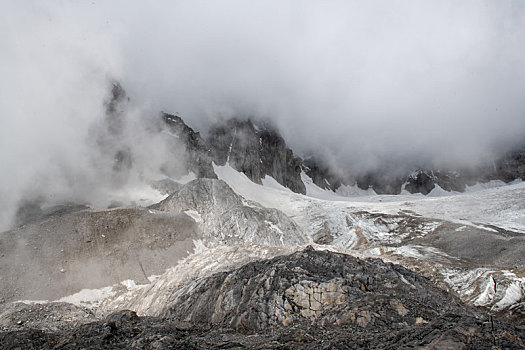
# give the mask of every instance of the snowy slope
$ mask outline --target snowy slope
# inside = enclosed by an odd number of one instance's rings
[[[328,209],[339,209],[366,210],[372,212],[388,214],[396,214],[400,211],[409,210],[426,217],[436,219],[450,221],[473,226],[486,225],[493,225],[505,229],[525,234],[525,181],[509,185],[483,189],[478,186],[475,191],[470,191],[466,193],[451,193],[444,191],[439,197],[437,192],[431,198],[420,195],[361,195],[353,197],[345,197],[329,191],[321,189],[310,181],[306,181],[307,187],[307,196],[294,193],[280,185],[274,180],[265,179],[264,186],[253,183],[244,174],[239,173],[229,166],[213,166],[218,176],[232,187],[237,193],[246,198],[260,203],[264,206],[280,209],[290,216],[297,216],[299,208],[312,207],[324,207]],[[306,175],[302,174],[303,178],[307,179]],[[266,185],[272,183],[271,187]]]
[[[318,187],[303,174],[307,195],[296,194],[268,179],[263,182],[263,186],[255,184],[227,165],[214,167],[220,179],[224,180],[239,194],[262,205],[279,209],[295,220],[312,241],[354,254],[358,252],[368,256],[377,256],[400,263],[425,274],[439,284],[458,293],[466,301],[477,305],[492,306],[495,310],[522,304],[525,293],[525,268],[510,258],[506,260],[498,256],[498,249],[512,250],[514,245],[510,237],[522,243],[525,232],[525,183],[521,182],[503,186],[478,186],[465,193],[451,193],[434,189],[430,196],[414,195],[360,195],[353,197],[345,197]],[[438,248],[432,238],[447,236],[449,246],[468,233],[471,237],[488,237],[487,248],[495,250],[487,262],[476,258],[476,252],[465,251],[458,254],[452,249]],[[489,286],[496,279],[498,286],[495,292],[490,292]],[[516,253],[520,256],[520,246],[516,245]],[[497,264],[503,266],[484,266]]]

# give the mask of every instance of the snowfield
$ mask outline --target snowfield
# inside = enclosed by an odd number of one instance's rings
[[[124,308],[136,310],[139,315],[158,315],[176,291],[216,272],[227,271],[254,260],[265,259],[294,252],[310,244],[317,248],[347,253],[360,257],[373,257],[401,264],[428,277],[438,285],[459,295],[462,300],[472,305],[489,308],[495,312],[522,307],[525,303],[525,262],[522,257],[525,235],[525,183],[517,182],[507,185],[495,182],[473,186],[464,193],[450,193],[437,188],[428,196],[407,194],[397,195],[378,195],[371,190],[364,191],[356,187],[345,187],[336,193],[319,188],[303,173],[302,178],[306,186],[307,195],[297,194],[284,187],[271,177],[264,178],[261,185],[255,183],[231,167],[213,165],[218,178],[230,185],[238,199],[225,195],[226,188],[216,193],[221,199],[209,198],[207,203],[187,199],[184,193],[175,198],[165,200],[165,210],[180,211],[195,221],[204,233],[203,239],[194,240],[194,250],[163,274],[149,277],[150,283],[137,285],[134,281],[126,281],[98,290],[84,290],[71,296],[59,299],[79,305],[96,307],[103,313]],[[185,186],[193,193],[202,183],[189,182]],[[259,227],[253,226],[250,217],[257,217]],[[287,224],[286,217],[294,221]]]
[[[306,186],[307,192],[306,196],[294,193],[278,183],[272,178],[266,177],[263,181],[263,186],[253,183],[243,174],[228,166],[215,166],[214,168],[219,177],[227,183],[240,195],[247,199],[258,202],[264,206],[276,208],[293,217],[299,214],[298,209],[308,207],[326,207],[326,212],[332,209],[366,210],[370,212],[388,214],[396,214],[404,210],[408,210],[425,217],[453,222],[476,227],[487,225],[493,225],[507,230],[525,234],[525,182],[517,182],[507,185],[500,181],[494,181],[487,184],[479,184],[471,187],[464,193],[447,192],[443,190],[432,192],[427,197],[420,194],[390,195],[378,195],[371,189],[367,191],[356,188],[353,196],[345,196],[317,187],[307,175],[301,174]]]

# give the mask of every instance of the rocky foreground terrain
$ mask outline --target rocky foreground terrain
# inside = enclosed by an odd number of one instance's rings
[[[309,247],[293,254],[249,263],[239,268],[200,279],[185,287],[174,292],[159,317],[138,317],[135,312],[128,310],[119,311],[101,319],[86,309],[65,304],[22,305],[17,304],[1,311],[0,320],[3,330],[0,334],[0,347],[14,349],[47,348],[51,349],[106,348],[156,349],[228,349],[255,348],[356,349],[365,348],[388,349],[413,348],[440,349],[488,349],[493,348],[516,349],[524,348],[525,325],[514,325],[467,306],[457,298],[436,287],[427,279],[403,267],[376,259],[363,260],[349,255],[325,251],[317,251]]]

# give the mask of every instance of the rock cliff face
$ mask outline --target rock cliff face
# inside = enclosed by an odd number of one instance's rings
[[[97,141],[102,153],[112,155],[113,159],[113,180],[115,184],[125,182],[129,176],[129,172],[133,164],[133,155],[129,147],[124,140],[124,136],[127,130],[126,117],[127,106],[129,99],[125,91],[118,82],[113,82],[110,95],[108,100],[105,104],[106,108],[106,114],[103,122],[103,126],[99,131]]]
[[[208,140],[213,156],[214,161],[219,165],[223,165],[228,162],[233,168],[245,174],[254,182],[261,183],[261,179],[268,175],[273,177],[279,183],[297,193],[306,193],[305,186],[300,177],[302,161],[299,157],[294,156],[293,151],[287,147],[283,138],[274,130],[268,127],[256,128],[250,120],[244,121],[232,119],[212,127]]]
[[[184,156],[185,172],[193,172],[197,178],[217,178],[211,162],[221,165],[228,163],[235,169],[247,175],[252,181],[259,183],[267,175],[272,177],[279,183],[297,193],[306,193],[305,185],[301,179],[301,171],[309,176],[319,188],[335,191],[342,185],[358,185],[362,190],[372,188],[377,194],[398,194],[404,189],[412,193],[428,194],[437,184],[446,191],[464,191],[467,185],[494,180],[509,182],[519,178],[525,180],[525,148],[518,148],[505,154],[491,164],[468,170],[464,169],[441,169],[423,168],[407,170],[403,173],[394,172],[386,165],[363,175],[358,168],[343,174],[336,171],[319,159],[311,158],[304,160],[296,156],[276,129],[263,123],[258,127],[249,119],[230,119],[213,126],[206,140],[197,132],[190,127],[179,116],[161,112],[160,132],[165,132],[177,139],[175,149],[181,145],[185,148]],[[106,115],[95,135],[96,142],[103,156],[111,155],[113,164],[112,175],[115,184],[125,183],[133,163],[133,155],[128,144],[123,140],[126,133],[126,112],[129,99],[119,82],[113,82],[105,105]],[[181,176],[179,167],[172,164],[176,169],[171,169],[169,159],[164,171],[168,175]]]
[[[437,185],[447,191],[465,192],[466,186],[474,185],[479,182],[487,182],[493,180],[498,180],[507,183],[518,179],[525,180],[525,149],[518,149],[505,154],[493,162],[493,164],[480,166],[475,169],[462,169],[448,170],[438,169],[434,170],[430,169],[421,169],[413,172],[407,177],[405,189],[411,193],[421,193],[426,195]]]
[[[195,174],[199,178],[217,178],[212,165],[212,159],[210,150],[204,139],[200,135],[200,133],[196,132],[191,128],[185,124],[183,120],[178,116],[165,113],[161,113],[161,117],[167,127],[169,132],[179,140],[186,148],[185,158],[187,169]]]
[[[357,181],[358,187],[364,190],[371,188],[378,194],[399,194],[401,190],[403,179],[398,177],[392,177],[388,174],[376,173],[369,173],[369,174],[359,177]]]
[[[413,193],[421,193],[426,195],[432,191],[435,187],[435,182],[436,178],[432,172],[427,172],[419,170],[408,176],[405,188],[408,192]]]
[[[517,149],[506,153],[506,154],[495,162],[493,168],[493,173],[489,175],[489,179],[497,179],[501,180],[505,182],[509,182],[519,178],[525,181],[525,147],[523,148]]]

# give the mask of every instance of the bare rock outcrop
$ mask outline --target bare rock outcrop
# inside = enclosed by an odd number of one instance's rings
[[[310,247],[297,253],[268,260],[250,263],[234,271],[221,273],[199,280],[176,292],[162,316],[180,321],[228,326],[240,330],[252,331],[275,327],[300,325],[337,326],[347,325],[361,329],[394,330],[417,324],[427,323],[446,314],[456,314],[476,317],[480,314],[467,307],[457,298],[439,289],[428,280],[400,266],[382,262],[378,259],[362,260],[352,256],[325,251],[316,251]]]
[[[151,207],[164,212],[177,213],[184,213],[190,216],[200,224],[205,238],[209,242],[248,244],[252,243],[276,246],[286,244],[302,244],[307,243],[306,238],[294,221],[277,209],[263,207],[257,203],[248,201],[234,192],[224,181],[213,179],[196,179],[183,186],[161,202]]]
[[[178,116],[162,112],[161,117],[164,123],[163,126],[167,127],[169,133],[175,137],[185,148],[185,163],[187,170],[192,172],[199,178],[218,178],[213,169],[211,154],[209,147],[203,138],[201,137],[199,132],[196,132],[191,128]]]
[[[249,120],[231,119],[223,123],[216,125],[211,129],[208,141],[214,160],[218,165],[230,164],[233,168],[247,175],[253,181],[259,184],[266,175],[271,176],[282,185],[297,193],[306,193],[305,186],[300,177],[301,172],[302,160],[294,154],[292,150],[288,148],[285,141],[275,129],[267,126],[256,126]]]

